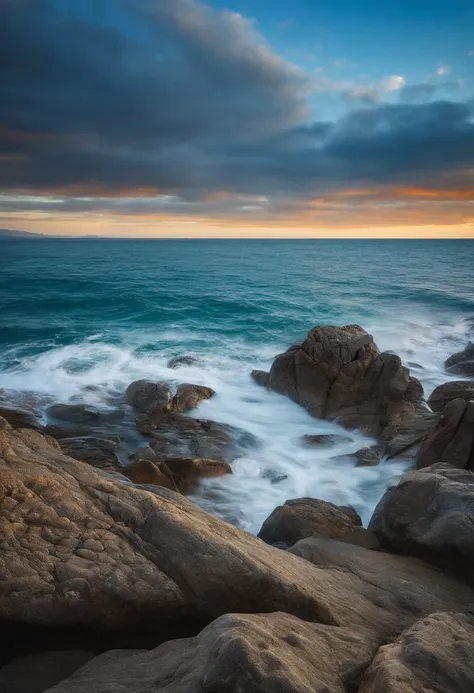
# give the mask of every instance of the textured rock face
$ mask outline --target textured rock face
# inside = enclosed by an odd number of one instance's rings
[[[348,515],[341,507],[321,500],[309,498],[301,498],[286,501],[284,505],[277,507],[265,521],[258,535],[264,541],[269,544],[283,544],[291,546],[301,539],[313,536],[321,536],[334,539],[341,539],[363,524],[356,512],[352,509],[356,517]]]
[[[185,383],[178,386],[176,394],[173,399],[173,409],[180,412],[186,412],[197,407],[201,401],[211,398],[215,394],[214,390],[208,387],[190,384]]]
[[[409,555],[420,556],[459,574],[464,580],[474,583],[474,476],[472,472],[455,468],[449,465],[439,464],[434,466],[405,474],[397,486],[390,488],[379,503],[370,522],[369,527],[378,537],[382,545],[392,550]]]
[[[413,560],[411,608],[384,599],[385,590],[347,571],[335,570],[328,559],[319,568],[286,552],[266,546],[262,541],[205,513],[183,497],[165,488],[137,487],[111,479],[98,470],[66,456],[45,437],[33,431],[13,431],[3,419],[0,424],[0,618],[19,623],[57,626],[82,624],[101,629],[132,628],[165,629],[192,617],[207,621],[223,614],[238,611],[249,613],[283,611],[314,622],[353,628],[371,628],[380,638],[398,634],[417,617],[439,610],[460,609],[474,598],[471,589]],[[369,573],[371,563],[365,559]],[[373,558],[379,554],[367,552]]]
[[[438,412],[442,412],[445,406],[453,400],[456,399],[464,399],[466,402],[474,400],[474,381],[464,381],[458,380],[445,383],[439,386],[433,391],[428,400],[428,403],[432,410]]]
[[[113,651],[97,657],[73,676],[48,692],[51,693],[83,693],[90,690],[96,693],[108,693],[113,690],[125,690],[129,693],[194,693],[201,691],[220,693],[343,693],[356,690],[363,671],[370,662],[377,647],[373,635],[362,629],[357,631],[308,623],[282,612],[262,615],[225,615],[213,622],[196,638],[169,642],[154,650],[145,652]]]
[[[371,435],[379,436],[388,426],[393,426],[395,435],[397,426],[401,426],[417,416],[417,406],[422,402],[423,392],[420,383],[409,375],[408,369],[402,366],[398,356],[386,353],[381,354],[370,335],[356,324],[344,327],[319,326],[312,329],[303,343],[292,346],[275,360],[269,375],[267,387],[288,396],[304,407],[315,417],[333,420],[349,428],[357,428]]]
[[[398,640],[381,648],[366,673],[358,693],[469,693],[474,690],[474,659],[472,655],[474,636],[474,620],[472,614],[458,613],[436,613],[417,622],[400,636]]]
[[[100,424],[120,421],[124,417],[124,413],[120,411],[102,411],[90,406],[82,404],[56,404],[49,407],[47,412],[50,417],[59,421],[63,421],[69,424],[99,425]]]
[[[468,346],[462,351],[454,354],[446,360],[445,367],[448,372],[468,376],[474,376],[474,343],[469,342]]]
[[[140,411],[144,412],[156,407],[156,408],[164,410],[171,408],[173,395],[171,390],[167,384],[153,382],[146,380],[138,380],[130,384],[125,392],[127,401],[130,405]]]
[[[463,399],[455,399],[444,408],[436,425],[430,432],[423,443],[416,459],[417,469],[425,468],[437,463],[446,463],[457,468],[474,470],[474,401],[467,402]]]

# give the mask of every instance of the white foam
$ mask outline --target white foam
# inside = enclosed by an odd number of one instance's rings
[[[257,532],[263,521],[275,507],[289,498],[308,496],[321,498],[340,504],[352,504],[368,520],[375,505],[389,484],[395,482],[407,467],[405,462],[386,462],[375,467],[356,468],[352,463],[335,458],[355,451],[371,442],[358,433],[353,433],[349,442],[340,444],[329,450],[311,448],[302,444],[302,435],[324,433],[347,433],[333,424],[315,419],[289,400],[256,385],[248,375],[253,368],[268,370],[273,357],[288,345],[269,342],[257,345],[223,336],[192,335],[193,353],[199,355],[200,362],[174,370],[167,367],[168,358],[178,353],[187,353],[191,335],[173,327],[162,334],[130,332],[108,344],[106,335],[96,334],[77,344],[53,348],[25,359],[13,370],[0,372],[0,387],[38,392],[60,402],[79,399],[90,404],[106,406],[109,395],[123,392],[130,382],[141,377],[172,383],[189,382],[208,385],[216,391],[216,396],[200,405],[196,415],[237,426],[256,437],[259,445],[234,462],[232,476],[206,481],[194,498],[206,508],[252,532]],[[435,325],[418,316],[416,320],[406,316],[401,319],[390,319],[386,325],[368,326],[381,349],[392,349],[405,360],[420,363],[425,368],[413,370],[429,390],[447,378],[442,366],[446,357],[465,344],[468,324],[462,323]],[[275,484],[261,475],[267,470],[287,478]]]

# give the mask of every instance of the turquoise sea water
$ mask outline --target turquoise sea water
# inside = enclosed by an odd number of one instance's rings
[[[470,241],[286,241],[199,241],[40,239],[0,241],[0,387],[33,391],[55,401],[86,401],[102,407],[137,377],[207,384],[217,391],[216,397],[202,404],[197,415],[240,426],[254,435],[260,444],[234,463],[234,476],[206,483],[196,499],[207,508],[254,532],[275,506],[290,497],[305,495],[356,505],[366,519],[385,487],[403,471],[403,461],[360,470],[333,458],[358,449],[365,441],[356,433],[353,442],[329,451],[316,452],[301,447],[301,434],[336,431],[336,426],[313,419],[289,400],[257,387],[248,376],[253,367],[267,369],[275,355],[303,336],[314,324],[360,324],[373,334],[380,348],[395,350],[412,368],[428,390],[448,378],[442,367],[445,357],[467,344],[474,314],[474,244]],[[201,356],[200,364],[173,371],[165,366],[171,355],[190,354]],[[267,469],[288,475],[286,480],[274,485],[261,474]]]

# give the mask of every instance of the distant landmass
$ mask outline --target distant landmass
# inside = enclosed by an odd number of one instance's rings
[[[29,232],[24,231],[20,230],[10,229],[0,229],[0,238],[50,238],[52,237],[45,234]]]

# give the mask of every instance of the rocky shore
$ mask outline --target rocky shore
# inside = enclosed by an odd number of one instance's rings
[[[303,340],[275,358],[270,372],[253,371],[256,383],[290,398],[315,416],[370,435],[375,443],[353,455],[354,465],[388,464],[401,455],[412,460],[412,470],[384,494],[366,528],[354,508],[314,498],[291,499],[271,512],[256,537],[207,513],[185,497],[205,478],[232,474],[232,462],[254,442],[246,431],[194,416],[201,402],[215,395],[213,389],[190,383],[173,388],[165,382],[135,381],[105,411],[79,403],[40,403],[32,393],[0,392],[0,615],[2,619],[0,693],[199,693],[471,693],[474,689],[474,414],[473,345],[447,359],[446,380],[426,401],[422,386],[396,354],[379,351],[372,337],[357,325],[343,327],[317,326]],[[305,436],[304,444],[318,448],[334,444],[331,435]],[[179,368],[189,357],[174,358],[171,368]]]

